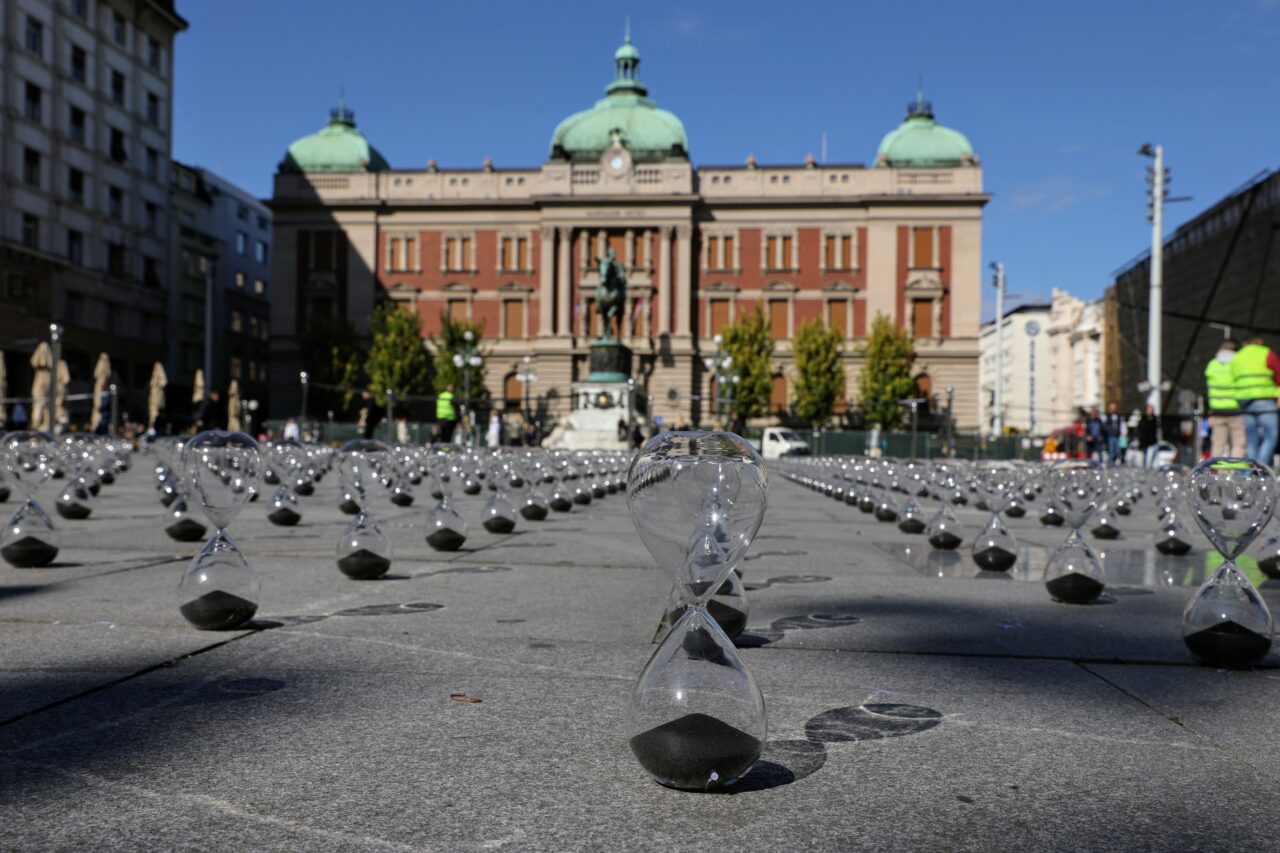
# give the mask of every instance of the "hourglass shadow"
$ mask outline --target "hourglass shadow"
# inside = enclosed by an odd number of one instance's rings
[[[816,629],[856,624],[860,618],[848,613],[813,613],[784,617],[773,621],[768,629],[749,630],[739,635],[735,640],[735,645],[739,648],[758,648],[783,639],[787,631]]]

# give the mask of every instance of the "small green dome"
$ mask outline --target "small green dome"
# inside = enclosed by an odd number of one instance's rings
[[[390,169],[388,163],[356,128],[354,113],[340,104],[331,114],[328,124],[318,132],[299,139],[290,145],[280,167],[281,172],[303,173],[324,172],[375,172]]]
[[[881,167],[930,168],[972,166],[978,164],[970,143],[962,133],[935,122],[931,105],[919,95],[909,107],[907,116],[903,123],[885,135],[879,147],[875,165]]]
[[[589,109],[569,116],[556,127],[551,143],[551,160],[595,161],[612,146],[615,133],[636,162],[688,158],[688,140],[682,123],[673,113],[659,108],[647,96],[647,90],[636,76],[640,57],[629,36],[615,53],[616,77],[606,88],[606,96]]]

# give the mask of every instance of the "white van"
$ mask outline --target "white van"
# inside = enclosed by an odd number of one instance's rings
[[[786,456],[810,455],[810,446],[791,430],[780,427],[766,427],[763,432],[760,444],[757,448],[761,453],[764,459],[774,459]]]

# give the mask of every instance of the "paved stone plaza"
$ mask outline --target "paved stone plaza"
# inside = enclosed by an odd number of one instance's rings
[[[653,650],[670,584],[639,543],[620,493],[499,538],[475,523],[481,497],[459,499],[473,530],[464,551],[435,554],[421,540],[427,500],[378,512],[397,552],[391,574],[380,581],[348,581],[334,566],[333,548],[343,526],[335,474],[303,500],[304,522],[292,530],[268,525],[266,501],[250,504],[230,530],[262,578],[261,608],[252,630],[205,634],[188,626],[177,612],[174,587],[197,546],[170,542],[144,456],[96,500],[90,520],[59,523],[64,549],[51,569],[0,569],[0,847],[15,849],[793,850],[802,849],[1277,849],[1280,839],[1280,668],[1223,672],[1193,664],[1179,633],[1179,613],[1207,565],[1203,539],[1187,557],[1161,557],[1149,544],[1154,525],[1149,499],[1120,522],[1123,536],[1102,546],[1112,586],[1104,602],[1082,608],[1051,602],[1036,574],[1063,533],[1027,517],[1011,524],[1025,549],[1013,577],[978,578],[967,553],[933,553],[924,541],[773,474],[768,515],[744,566],[752,611],[742,653],[767,698],[770,737],[762,761],[726,796],[665,790],[645,777],[626,744],[622,716],[632,685]],[[977,510],[961,511],[971,534],[982,522]],[[1274,610],[1280,595],[1262,585]]]

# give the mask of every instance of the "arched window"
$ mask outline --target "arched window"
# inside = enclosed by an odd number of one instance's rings
[[[517,373],[513,371],[505,375],[503,383],[503,397],[507,408],[520,408],[523,391],[523,385],[517,378]]]
[[[770,398],[770,409],[772,413],[783,415],[787,413],[789,409],[788,402],[788,393],[786,377],[780,374],[772,378]]]

